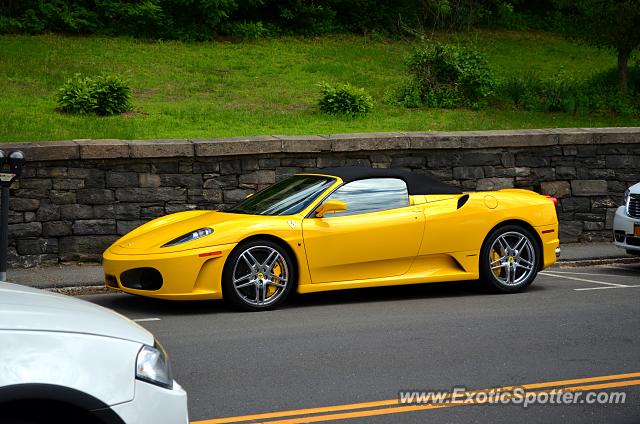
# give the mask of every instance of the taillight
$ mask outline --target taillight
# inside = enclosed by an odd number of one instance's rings
[[[557,198],[550,195],[544,195],[553,202],[555,207],[557,208],[558,206],[558,200]]]

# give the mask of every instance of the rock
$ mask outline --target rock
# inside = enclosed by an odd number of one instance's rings
[[[454,167],[452,175],[456,179],[480,179],[485,177],[485,173],[482,167],[472,167],[468,166],[466,167]]]
[[[36,220],[43,222],[50,221],[59,220],[61,216],[61,206],[49,203],[41,203],[36,213]]]
[[[113,203],[115,199],[113,191],[108,189],[83,189],[77,191],[77,197],[78,203],[91,205],[104,204],[109,204]]]
[[[94,217],[98,219],[111,219],[115,218],[115,205],[94,205],[93,208]]]
[[[8,234],[9,238],[13,239],[17,239],[29,237],[36,237],[42,235],[42,223],[38,222],[30,222],[28,223],[22,223],[12,224],[8,225]]]
[[[477,181],[476,190],[479,191],[484,191],[497,190],[505,188],[514,188],[514,182],[512,178],[484,178]]]
[[[393,157],[391,163],[391,167],[399,167],[420,168],[424,168],[426,161],[424,157],[414,156],[404,156],[402,157]]]
[[[133,203],[119,203],[115,205],[115,217],[119,220],[139,220],[140,216],[141,205]]]
[[[541,193],[546,195],[550,195],[560,199],[561,198],[565,198],[571,196],[571,188],[569,183],[565,181],[555,181],[551,182],[541,182]]]
[[[138,174],[139,186],[143,188],[153,188],[160,187],[161,183],[161,178],[158,174],[142,173]]]
[[[58,253],[58,240],[54,238],[49,239],[21,239],[16,241],[16,245],[17,251],[20,255],[35,255],[51,253],[50,254]]]
[[[572,192],[574,196],[589,196],[608,195],[608,188],[606,180],[572,180],[571,182]]]
[[[138,187],[138,173],[134,172],[106,172],[106,186],[112,188],[134,187]]]
[[[60,190],[75,190],[83,188],[85,183],[84,179],[68,178],[57,178],[53,180],[53,189]]]
[[[32,211],[37,210],[40,206],[40,200],[36,199],[29,199],[14,197],[9,200],[10,209],[17,211]]]
[[[119,220],[117,223],[117,233],[120,235],[124,235],[147,222],[148,221],[140,220],[135,220],[131,221]]]
[[[116,224],[115,220],[109,219],[92,219],[90,220],[78,220],[74,222],[72,227],[74,235],[99,235],[116,234]]]
[[[42,223],[42,232],[45,237],[56,237],[70,235],[72,234],[72,226],[71,222],[65,221],[50,221]]]
[[[93,236],[74,236],[61,238],[59,242],[59,256],[62,261],[100,260],[103,252],[119,237],[115,235],[95,235]]]
[[[203,184],[203,180],[201,175],[195,174],[164,174],[160,176],[161,186],[168,187],[201,188]]]
[[[60,217],[64,220],[89,219],[94,218],[94,210],[92,206],[87,205],[75,204],[70,205],[63,205],[59,206],[60,213]]]
[[[576,242],[582,233],[583,229],[583,223],[579,221],[564,221],[559,223],[559,236],[561,243]]]
[[[588,198],[579,198],[571,197],[560,200],[561,207],[563,212],[588,212],[590,209],[590,202]]]
[[[276,172],[272,170],[262,170],[258,171],[255,171],[248,174],[244,174],[240,175],[239,180],[239,184],[271,184],[275,183],[276,176]]]
[[[159,187],[154,189],[150,188],[126,188],[116,189],[116,198],[121,202],[143,202],[148,203],[172,201],[177,202],[186,200],[186,189],[182,188]]]
[[[253,193],[253,190],[234,189],[232,190],[224,190],[224,202],[232,204],[237,203],[245,199],[249,193]]]

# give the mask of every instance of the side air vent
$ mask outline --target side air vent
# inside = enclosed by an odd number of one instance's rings
[[[469,194],[465,194],[459,198],[457,204],[457,209],[459,209],[463,206],[465,205],[469,198]]]
[[[161,273],[153,268],[146,267],[142,268],[136,268],[123,272],[120,276],[120,280],[122,285],[127,288],[142,290],[157,290],[161,288],[163,283],[163,279]]]

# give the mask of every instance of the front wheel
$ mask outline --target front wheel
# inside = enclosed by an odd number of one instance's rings
[[[540,267],[539,251],[535,237],[529,230],[515,225],[509,225],[495,229],[490,233],[481,250],[480,265],[480,275],[483,282],[489,287],[500,292],[511,293],[522,291],[534,281]]]
[[[241,244],[232,252],[225,265],[222,284],[224,298],[240,309],[248,311],[255,311],[272,309],[283,302],[289,294],[295,281],[295,270],[293,262],[289,254],[279,245],[267,240],[257,240]]]

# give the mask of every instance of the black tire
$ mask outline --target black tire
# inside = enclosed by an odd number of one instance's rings
[[[494,229],[485,240],[480,253],[479,263],[481,280],[487,288],[495,292],[508,293],[521,292],[533,282],[540,268],[541,260],[541,249],[536,238],[529,229],[517,225],[507,225]]]
[[[297,270],[292,257],[282,246],[269,240],[258,239],[239,244],[229,256],[223,269],[222,282],[223,298],[235,308],[246,311],[260,311],[274,309],[283,303],[289,295],[297,280]]]

